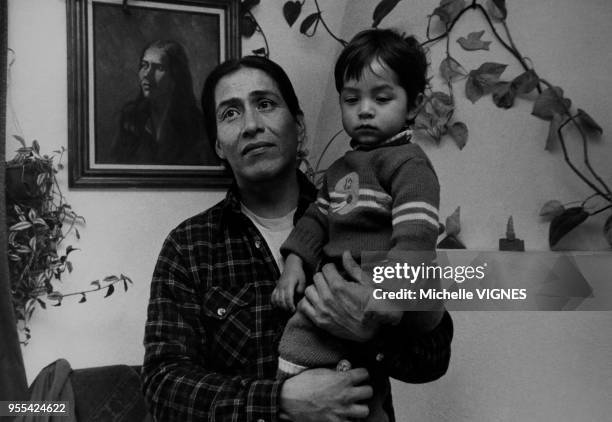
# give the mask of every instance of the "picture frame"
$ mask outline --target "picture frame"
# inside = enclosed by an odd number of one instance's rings
[[[216,65],[228,59],[240,57],[239,0],[67,0],[68,78],[68,128],[69,188],[103,187],[174,188],[224,188],[231,184],[231,176],[215,153],[213,145],[207,139],[201,114],[200,95],[205,78]]]

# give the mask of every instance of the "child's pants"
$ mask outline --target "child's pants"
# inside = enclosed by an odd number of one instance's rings
[[[351,343],[333,336],[317,327],[305,316],[300,312],[296,312],[286,324],[279,346],[279,365],[277,378],[284,379],[296,375],[309,368],[318,368],[322,367],[335,368],[340,361],[349,357],[347,352],[349,343],[354,347],[359,347],[358,343]],[[388,382],[383,374],[370,374],[370,383],[374,390],[374,395],[367,402],[370,412],[368,417],[363,421],[374,422],[385,422],[389,420],[383,408],[383,403],[390,393]]]

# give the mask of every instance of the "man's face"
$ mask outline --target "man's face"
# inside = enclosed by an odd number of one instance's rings
[[[172,91],[174,84],[167,68],[165,54],[160,48],[152,47],[146,50],[141,60],[139,71],[140,84],[144,97],[151,100],[155,100],[169,95]]]
[[[297,150],[304,128],[302,116],[294,118],[287,106],[276,83],[262,70],[251,68],[242,68],[220,79],[214,91],[217,134],[215,149],[219,157],[227,161],[233,172],[239,186],[291,175],[295,171]]]

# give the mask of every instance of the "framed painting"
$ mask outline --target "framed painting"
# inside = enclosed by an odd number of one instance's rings
[[[240,57],[239,15],[239,0],[182,0],[178,1],[146,0],[67,0],[68,36],[68,109],[69,187],[159,187],[177,188],[200,187],[215,188],[229,185],[231,178],[216,155],[204,129],[200,103],[200,94],[206,77],[215,66],[227,59]]]

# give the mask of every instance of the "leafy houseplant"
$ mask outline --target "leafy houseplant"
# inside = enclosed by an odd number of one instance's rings
[[[106,298],[114,292],[114,284],[122,282],[126,291],[131,280],[126,276],[110,276],[91,283],[93,287],[87,290],[63,294],[56,290],[54,286],[65,271],[72,272],[72,264],[67,258],[76,249],[69,245],[61,252],[61,243],[73,232],[78,240],[80,236],[77,225],[84,223],[85,219],[76,213],[66,201],[57,182],[56,175],[63,167],[61,162],[65,149],[54,151],[53,155],[41,155],[38,141],[33,141],[31,146],[27,146],[23,138],[14,136],[21,145],[14,158],[6,163],[6,185],[9,271],[12,300],[15,314],[26,345],[31,336],[28,323],[37,305],[46,309],[46,299],[55,302],[53,306],[60,306],[66,296],[81,295],[80,303],[85,302],[87,293],[95,291],[106,291]]]

